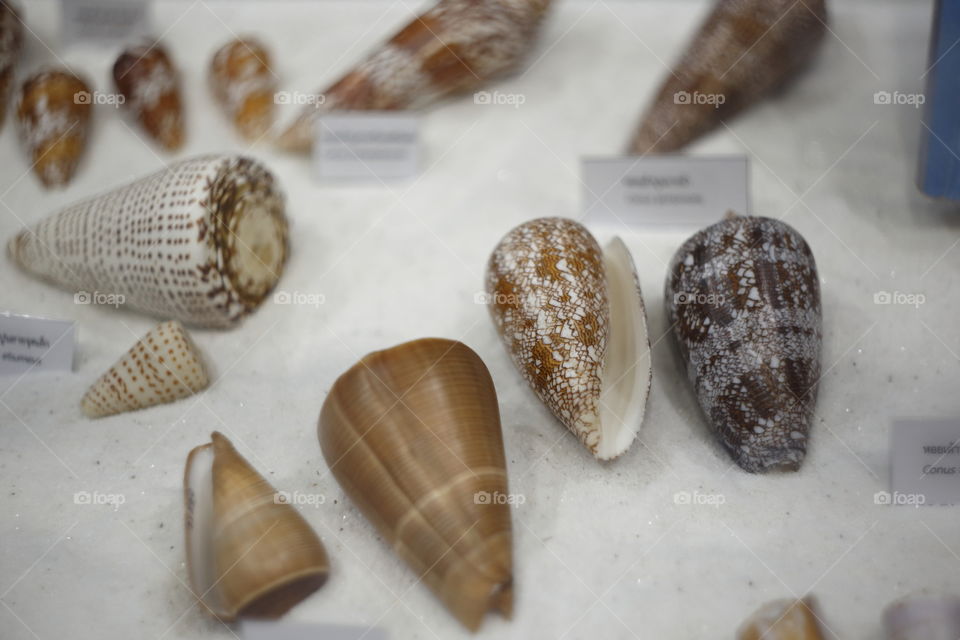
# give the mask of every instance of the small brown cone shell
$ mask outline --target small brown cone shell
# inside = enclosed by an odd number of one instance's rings
[[[234,39],[219,49],[213,57],[209,72],[209,82],[215,97],[242,136],[247,140],[256,141],[265,135],[273,126],[277,83],[269,53],[264,45],[252,38]]]
[[[737,640],[824,640],[824,636],[816,609],[816,603],[812,595],[799,600],[778,600],[764,604],[747,619],[737,632]]]
[[[182,147],[185,139],[184,113],[180,90],[180,75],[167,52],[158,42],[136,46],[123,51],[113,66],[113,79],[118,92],[125,97],[124,106],[132,112],[143,129],[155,142],[168,151],[173,151]]]
[[[0,129],[2,129],[5,119],[8,104],[15,87],[15,77],[16,67],[21,55],[23,44],[23,24],[15,5],[8,0],[0,0]]]

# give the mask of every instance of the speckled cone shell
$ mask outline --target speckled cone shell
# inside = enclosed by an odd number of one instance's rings
[[[21,140],[34,172],[46,188],[61,187],[69,183],[73,177],[86,148],[91,116],[91,90],[83,80],[67,71],[57,70],[47,70],[31,76],[23,83],[17,107],[17,116]]]
[[[883,618],[885,633],[884,640],[955,640],[960,637],[960,596],[910,596],[888,605],[884,611]]]
[[[507,496],[507,476],[497,400],[492,379],[479,356],[462,343],[441,339],[422,339],[370,354],[337,379],[322,408],[318,431],[324,457],[340,485],[391,546],[467,628],[476,630],[487,610],[496,609],[508,617],[512,610],[512,550],[509,506],[503,501]]]
[[[23,26],[17,10],[13,4],[5,0],[0,0],[0,130],[5,122],[6,110],[15,86],[15,70],[21,54],[23,43]]]
[[[287,225],[282,194],[271,173],[255,160],[233,155],[209,155],[182,161],[122,188],[75,204],[16,235],[7,246],[10,256],[21,268],[74,292],[122,295],[126,305],[154,315],[206,327],[230,327],[260,304],[280,277],[286,256]]]
[[[824,640],[825,637],[821,629],[814,599],[809,596],[800,600],[789,599],[773,601],[765,604],[748,618],[737,632],[737,640]]]
[[[187,566],[191,589],[209,612],[227,622],[238,617],[278,617],[322,586],[329,572],[329,562],[324,546],[312,528],[282,493],[276,491],[235,449],[225,436],[214,431],[211,443],[194,448],[187,458],[185,474],[185,517]]]
[[[499,333],[515,365],[539,397],[558,419],[599,459],[610,459],[620,455],[631,445],[640,423],[625,425],[630,435],[614,447],[602,441],[601,398],[604,366],[611,338],[611,309],[603,251],[589,231],[576,221],[564,218],[543,218],[530,221],[510,231],[494,249],[487,266],[486,285],[490,312]],[[636,273],[631,260],[629,274],[638,299],[640,316],[645,326],[645,316]],[[644,395],[650,388],[650,375],[642,382]],[[644,347],[649,358],[649,342]]]
[[[737,463],[747,471],[756,472],[772,469],[797,470],[805,456],[809,427],[813,416],[819,377],[822,334],[820,289],[815,261],[809,246],[796,230],[779,220],[756,217],[731,217],[698,232],[677,249],[668,269],[665,290],[666,311],[684,362],[702,408],[719,439]]]
[[[213,57],[209,72],[209,81],[213,94],[236,128],[244,138],[255,141],[265,135],[273,125],[276,85],[276,75],[271,69],[271,58],[264,45],[250,38],[232,40],[219,49]]]
[[[160,324],[142,338],[100,378],[93,384],[82,399],[81,407],[85,415],[92,418],[102,417],[176,401],[206,388],[209,384],[209,377],[201,355],[183,326],[178,321],[168,321]]]
[[[113,68],[113,79],[118,92],[125,97],[124,106],[132,112],[143,129],[154,141],[167,150],[176,150],[182,146],[185,138],[183,109],[180,91],[179,73],[165,49],[159,43],[149,43],[130,48],[121,53]]]
[[[630,144],[630,152],[637,153],[670,152],[680,149],[788,83],[809,63],[823,38],[826,27],[827,14],[824,0],[719,0],[677,64],[673,68],[643,118]]]
[[[278,140],[279,147],[293,151],[310,151],[314,122],[324,110],[392,110],[420,108],[440,98],[454,93],[472,91],[484,85],[491,79],[516,69],[532,46],[541,21],[552,0],[439,0],[433,7],[413,20],[332,85],[317,94],[322,97],[321,109],[309,104],[295,122]]]

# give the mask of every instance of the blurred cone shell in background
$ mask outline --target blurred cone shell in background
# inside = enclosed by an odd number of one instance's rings
[[[153,42],[131,47],[120,54],[113,67],[113,79],[118,92],[125,97],[124,106],[133,114],[142,128],[155,142],[168,151],[173,151],[182,147],[185,137],[184,113],[180,90],[180,75],[168,53],[160,43]]]
[[[230,41],[218,50],[212,59],[209,71],[209,82],[214,95],[238,132],[247,140],[256,141],[265,135],[273,126],[277,83],[270,56],[265,46],[253,38],[246,37]]]
[[[883,620],[885,632],[885,640],[955,640],[960,637],[960,597],[955,595],[933,596],[914,595],[895,601],[886,607],[883,614]]]
[[[825,636],[822,629],[815,599],[811,595],[799,600],[787,599],[772,601],[763,605],[746,620],[737,632],[737,640],[824,640]]]
[[[23,47],[23,25],[16,5],[8,0],[0,0],[0,129],[2,129],[5,119],[7,108],[15,87],[15,72]]]

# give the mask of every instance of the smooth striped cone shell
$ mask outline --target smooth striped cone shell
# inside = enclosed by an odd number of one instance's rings
[[[439,0],[433,7],[413,20],[332,85],[317,94],[322,97],[321,109],[310,104],[278,140],[279,147],[293,151],[308,151],[311,147],[314,123],[321,112],[333,110],[394,110],[419,108],[450,94],[475,90],[494,78],[516,69],[532,46],[542,19],[552,0]]]
[[[960,597],[955,595],[929,596],[914,595],[906,597],[887,606],[883,614],[883,621],[885,633],[885,640],[957,640],[960,636]]]
[[[673,68],[646,112],[630,143],[630,151],[639,154],[677,151],[789,83],[809,63],[819,47],[826,29],[827,14],[824,0],[719,0],[677,64]]]
[[[737,632],[737,640],[824,640],[825,636],[821,628],[815,600],[811,595],[799,600],[785,599],[766,603],[749,617]]]
[[[205,327],[230,327],[260,305],[279,278],[287,255],[287,229],[283,194],[268,169],[252,159],[231,155],[209,155],[182,161],[122,188],[75,204],[16,235],[8,245],[9,256],[22,268],[74,292],[99,292],[122,296],[124,304],[147,313]]]
[[[509,618],[512,610],[512,548],[509,506],[499,498],[507,496],[507,477],[497,398],[492,380],[481,358],[464,344],[444,339],[421,339],[369,354],[336,381],[322,407],[318,430],[324,458],[345,492],[391,546],[467,628],[476,630],[487,610],[496,609]]]
[[[21,19],[15,6],[7,0],[0,0],[0,130],[4,124],[8,104],[15,88],[15,72],[23,47],[23,27]]]
[[[190,586],[195,596],[209,613],[227,621],[242,617],[278,617],[321,587],[329,574],[329,560],[324,546],[314,531],[289,500],[287,495],[274,489],[235,449],[228,439],[218,432],[213,432],[210,443],[194,448],[187,458],[184,481],[186,557]]]
[[[73,178],[86,147],[90,125],[92,93],[85,81],[67,71],[54,69],[41,72],[30,77],[22,85],[17,107],[17,116],[21,140],[34,172],[46,188],[64,187]]]
[[[159,145],[170,152],[183,146],[185,136],[184,113],[180,90],[180,74],[163,46],[158,43],[147,43],[127,49],[120,54],[113,67],[113,79],[118,92],[125,97],[124,107],[131,111],[144,131]]]
[[[160,324],[142,338],[102,376],[93,384],[82,399],[81,407],[85,415],[92,418],[102,417],[176,401],[205,389],[209,384],[209,377],[201,355],[183,326],[178,321],[168,321]]]
[[[237,130],[246,139],[256,141],[267,133],[273,125],[276,87],[276,76],[271,67],[271,58],[265,46],[253,38],[234,39],[219,49],[213,57],[209,72],[209,81],[213,94]]]
[[[598,459],[607,460],[621,455],[632,444],[642,422],[652,377],[649,341],[639,281],[630,254],[617,237],[603,251],[587,229],[573,220],[562,218],[541,218],[526,223],[510,231],[494,249],[487,267],[486,290],[490,312],[501,337],[516,367],[549,409]]]
[[[804,459],[819,379],[822,333],[820,285],[812,251],[797,231],[781,221],[758,217],[731,217],[698,232],[677,249],[668,269],[665,290],[666,313],[702,409],[724,447],[741,467],[752,473],[772,469],[797,470]]]

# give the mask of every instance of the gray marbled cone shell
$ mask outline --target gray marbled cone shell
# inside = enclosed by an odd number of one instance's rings
[[[686,241],[675,254],[668,269],[665,291],[666,310],[683,360],[701,406],[720,441],[740,466],[751,473],[775,468],[796,470],[803,461],[819,381],[822,334],[820,289],[816,266],[810,247],[795,229],[780,221],[758,217],[733,217],[703,229]]]

